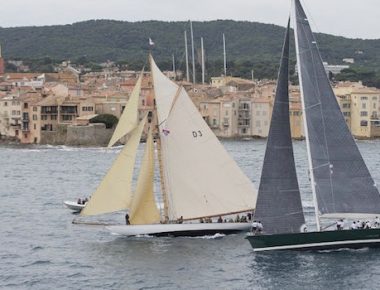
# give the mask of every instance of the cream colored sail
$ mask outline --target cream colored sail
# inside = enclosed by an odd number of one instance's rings
[[[166,134],[161,134],[161,143],[162,143],[164,175],[167,188],[169,204],[169,216],[172,221],[182,216],[185,220],[207,216],[213,216],[251,210],[255,207],[257,192],[250,180],[246,177],[234,161],[228,154],[205,122],[192,102],[185,89],[181,88],[166,121]],[[159,87],[161,83],[154,83],[156,102],[159,107],[161,97]]]
[[[129,207],[132,195],[131,186],[135,162],[136,154],[140,140],[147,117],[145,117],[140,123],[137,128],[134,129],[128,141],[114,162],[112,166],[87,204],[85,208],[81,211],[81,215],[93,215],[112,212],[126,209]]]
[[[109,142],[108,147],[112,147],[119,139],[123,137],[129,133],[138,126],[138,106],[139,98],[141,90],[141,84],[143,75],[142,71],[132,92],[127,104],[122,114],[115,130]]]
[[[130,219],[131,224],[149,224],[158,223],[160,220],[160,213],[157,207],[154,195],[154,149],[153,139],[152,134],[150,128],[148,135],[143,160],[141,166],[140,173],[138,178],[136,190],[133,196],[131,204],[129,213]]]
[[[172,106],[173,101],[176,94],[179,88],[179,86],[166,77],[160,70],[155,63],[151,55],[150,58],[150,63],[154,87],[155,98],[157,110],[158,124],[159,124],[160,134],[162,134],[162,130],[165,129],[167,119]]]

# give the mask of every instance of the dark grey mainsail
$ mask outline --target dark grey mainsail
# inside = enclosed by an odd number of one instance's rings
[[[318,207],[320,214],[327,216],[358,216],[358,214],[380,214],[380,198],[378,190],[366,166],[341,112],[337,101],[325,71],[316,41],[313,35],[307,18],[299,0],[294,0],[293,4],[295,21],[295,32],[298,68],[301,92],[306,120],[305,133],[307,137],[312,179]]]
[[[254,218],[262,222],[266,234],[283,233],[292,233],[299,232],[301,227],[305,222],[302,207],[294,160],[293,150],[291,136],[289,114],[288,75],[289,41],[289,25],[288,23],[283,49],[276,93],[271,122],[259,189]]]

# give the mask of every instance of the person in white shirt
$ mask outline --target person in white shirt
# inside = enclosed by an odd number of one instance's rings
[[[374,223],[374,225],[377,229],[380,225],[380,220],[378,216],[376,216]]]
[[[350,227],[350,229],[354,230],[358,229],[358,227],[355,221],[354,220]]]
[[[344,228],[344,223],[343,219],[339,219],[341,220],[337,221],[336,226],[337,226],[337,230],[343,230]]]
[[[260,220],[257,224],[257,228],[259,234],[260,233],[263,231],[263,226]]]
[[[252,223],[251,228],[252,233],[256,233],[258,226],[258,224],[256,220],[255,219]]]
[[[371,225],[370,221],[366,221],[364,228],[365,229],[371,229]]]

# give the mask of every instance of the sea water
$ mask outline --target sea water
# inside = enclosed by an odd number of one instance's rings
[[[288,252],[254,253],[243,234],[227,236],[210,236],[199,238],[125,238],[111,234],[101,227],[73,225],[72,220],[78,217],[63,207],[63,200],[88,196],[94,191],[121,148],[108,149],[102,148],[79,148],[60,146],[0,146],[0,288],[7,289],[307,289],[380,289],[380,250],[367,249],[312,252]],[[265,147],[265,140],[246,141],[222,141],[226,148],[249,178],[258,186]],[[308,179],[305,141],[294,142],[297,168],[306,216],[310,229],[314,224],[311,191]],[[358,141],[359,148],[376,182],[380,185],[380,141]],[[110,216],[114,222],[122,223],[125,219],[122,213]],[[143,149],[142,144],[139,149],[138,162],[140,162]],[[156,190],[160,186],[156,179]]]

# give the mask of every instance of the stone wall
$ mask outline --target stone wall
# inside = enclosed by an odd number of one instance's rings
[[[63,125],[59,125],[56,131],[41,131],[41,140],[40,144],[60,145],[79,146],[107,146],[108,143],[112,135],[114,129],[106,129],[105,125],[101,123],[94,124],[90,124],[86,126]]]
[[[91,124],[85,126],[69,126],[67,131],[66,142],[65,144],[71,146],[107,146],[108,143],[113,133],[113,129],[106,129],[105,124],[99,123]]]
[[[58,125],[56,131],[41,131],[41,137],[40,144],[60,145],[64,145],[66,141],[67,129],[67,125]]]

